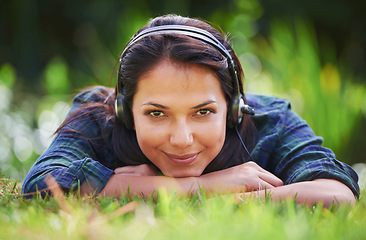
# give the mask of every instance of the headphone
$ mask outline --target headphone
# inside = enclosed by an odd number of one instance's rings
[[[254,109],[244,103],[244,99],[240,91],[240,86],[234,62],[232,57],[228,51],[212,34],[205,30],[191,26],[181,25],[164,25],[149,28],[142,31],[129,41],[129,42],[121,54],[119,59],[118,80],[116,90],[117,94],[115,102],[115,110],[117,118],[124,124],[127,129],[132,129],[134,124],[131,110],[129,104],[124,100],[123,83],[119,73],[121,67],[122,61],[130,47],[143,38],[154,35],[163,34],[167,34],[171,35],[176,34],[184,35],[190,37],[200,40],[212,46],[220,52],[227,59],[229,71],[237,91],[230,105],[232,109],[228,109],[227,118],[227,125],[230,127],[235,127],[239,125],[242,120],[244,114],[255,115]]]

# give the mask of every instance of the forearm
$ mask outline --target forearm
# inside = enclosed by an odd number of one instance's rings
[[[99,195],[104,196],[115,196],[120,197],[123,193],[125,196],[128,192],[131,198],[135,194],[138,196],[143,196],[147,197],[151,195],[151,194],[155,194],[157,190],[164,188],[168,191],[173,191],[179,195],[185,195],[193,193],[201,188],[197,178],[193,177],[181,178],[175,178],[163,176],[133,176],[118,174],[113,174],[104,188],[102,190]]]
[[[347,186],[340,182],[336,180],[330,179],[317,179],[317,180],[295,183],[271,189],[267,191],[263,190],[251,192],[245,192],[245,197],[259,197],[264,200],[267,192],[272,201],[277,201],[284,200],[288,198],[296,199],[297,202],[301,204],[305,204],[310,206],[317,202],[319,203],[322,202],[324,207],[328,207],[332,204],[345,203],[355,203],[355,197],[351,190]]]

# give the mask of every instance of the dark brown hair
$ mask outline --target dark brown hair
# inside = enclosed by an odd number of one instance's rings
[[[136,91],[138,80],[142,74],[150,70],[155,66],[164,60],[168,60],[178,64],[196,64],[211,69],[216,75],[220,81],[221,87],[224,93],[229,110],[233,97],[237,92],[237,84],[233,80],[228,69],[227,59],[217,50],[213,47],[201,41],[182,35],[155,35],[143,38],[130,47],[121,60],[118,77],[122,83],[123,87],[124,99],[131,108],[133,97]],[[105,112],[98,108],[97,114],[102,115],[107,119],[114,119],[114,125],[112,135],[112,147],[115,155],[118,156],[118,161],[115,166],[137,165],[145,163],[151,163],[142,152],[138,144],[135,131],[132,129],[127,129],[116,117],[114,111],[111,111],[115,97],[115,93],[112,100],[110,96],[105,102]],[[244,75],[239,61],[232,48],[223,35],[209,24],[201,20],[173,15],[166,15],[152,19],[146,26],[143,26],[136,34],[145,29],[156,26],[169,25],[183,25],[192,26],[206,30],[216,37],[225,47],[229,52],[234,60],[240,86],[239,87],[241,94],[244,95],[242,84],[242,79]],[[216,157],[207,167],[203,173],[206,173],[234,166],[247,161],[249,157],[236,134],[235,129],[227,127],[225,142],[221,151]],[[255,144],[255,137],[256,131],[250,116],[245,115],[238,128],[241,136],[250,152]],[[92,103],[84,106],[82,110],[91,109],[96,109]],[[75,115],[69,117],[66,121],[75,120]]]

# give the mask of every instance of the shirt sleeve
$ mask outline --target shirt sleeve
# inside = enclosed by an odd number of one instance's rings
[[[266,127],[263,128],[264,132],[254,151],[259,164],[260,165],[270,171],[283,180],[284,184],[289,184],[304,181],[310,181],[316,179],[325,178],[338,180],[348,186],[357,197],[359,194],[358,177],[354,170],[346,164],[337,160],[334,153],[329,149],[322,146],[323,139],[315,134],[308,124],[303,119],[290,109],[290,104],[287,102],[286,108],[278,111],[272,111],[265,115],[266,121]]]
[[[106,138],[102,138],[102,133],[107,125],[102,123],[94,114],[79,112],[83,116],[76,121],[68,123],[55,137],[53,141],[49,147],[34,164],[27,175],[23,184],[22,192],[26,194],[40,192],[47,187],[45,180],[49,175],[53,176],[60,187],[66,192],[72,190],[76,190],[80,187],[90,192],[99,193],[105,186],[114,171],[108,167],[104,162],[97,159],[110,157],[104,161],[111,161],[113,157],[106,154],[101,154],[108,152],[109,145],[106,142]],[[78,95],[75,99],[70,113],[76,110],[84,103],[83,98],[87,95]],[[96,146],[104,150],[98,152]],[[43,191],[43,195],[47,194]]]

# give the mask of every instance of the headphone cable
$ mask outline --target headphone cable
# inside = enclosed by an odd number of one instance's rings
[[[235,129],[238,137],[243,147],[251,160],[254,161],[253,157],[252,157],[242,139],[238,130],[237,126],[235,126]]]

